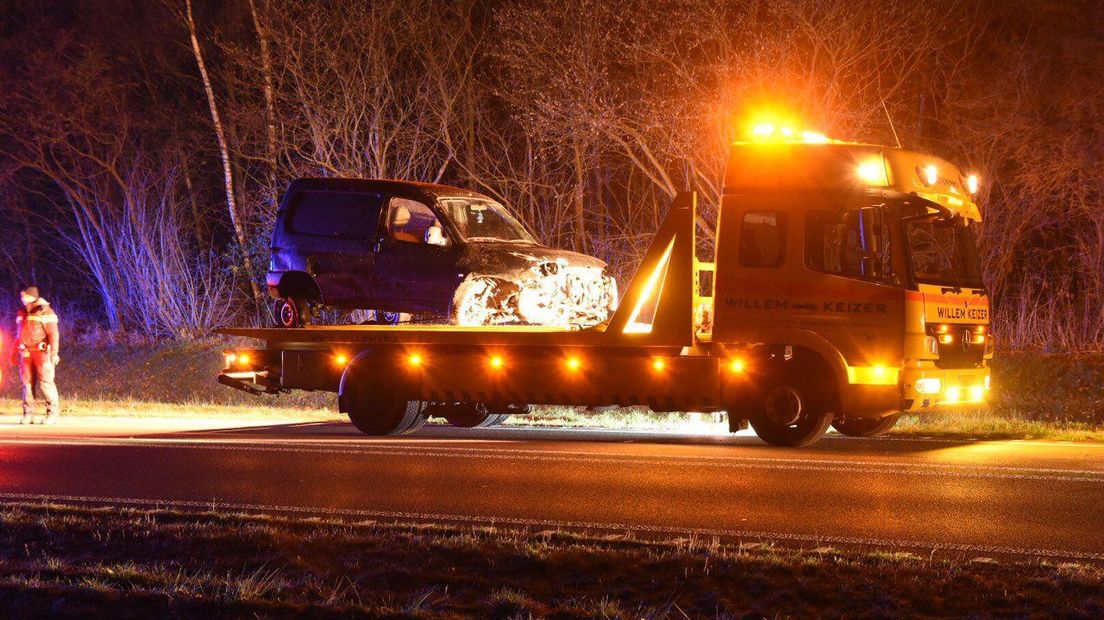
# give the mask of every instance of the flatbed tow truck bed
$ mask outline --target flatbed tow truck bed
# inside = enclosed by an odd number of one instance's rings
[[[265,342],[267,348],[235,353],[237,364],[250,367],[235,372],[233,363],[218,379],[226,385],[247,391],[273,393],[290,389],[330,390],[342,393],[346,371],[359,365],[372,382],[402,382],[407,396],[429,402],[480,402],[520,408],[529,404],[646,405],[661,411],[716,410],[719,406],[717,376],[718,360],[710,346],[694,334],[693,307],[698,302],[694,240],[695,197],[687,193],[673,206],[644,260],[640,273],[627,290],[620,307],[606,323],[584,329],[536,326],[463,327],[446,325],[353,326],[313,326],[296,329],[270,328],[229,328],[218,330],[223,335],[250,338]]]

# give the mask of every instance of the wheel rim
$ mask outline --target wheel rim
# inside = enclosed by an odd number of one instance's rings
[[[798,422],[804,412],[805,407],[800,393],[788,386],[782,386],[772,389],[765,399],[765,414],[773,422],[782,426],[789,426]]]
[[[462,296],[458,301],[456,315],[457,323],[461,325],[472,326],[486,325],[492,323],[497,311],[493,304],[494,287],[492,283],[485,279],[477,279],[463,292]]]
[[[297,313],[296,309],[290,300],[285,300],[280,306],[278,311],[280,324],[286,327],[293,327],[296,323],[297,317]]]

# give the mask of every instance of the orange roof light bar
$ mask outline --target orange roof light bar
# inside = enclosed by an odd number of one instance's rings
[[[884,157],[880,155],[876,155],[864,160],[857,165],[856,172],[857,177],[863,182],[872,186],[883,187],[890,186],[889,178]]]

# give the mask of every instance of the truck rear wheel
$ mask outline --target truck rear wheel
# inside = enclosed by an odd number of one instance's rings
[[[838,419],[832,422],[832,427],[843,435],[854,437],[861,437],[866,438],[879,436],[889,431],[899,419],[901,415],[897,414],[881,418]]]
[[[399,435],[411,433],[421,428],[426,423],[425,405],[422,401],[406,400],[394,395],[377,394],[369,398],[353,398],[346,401],[346,411],[353,425],[365,435]]]
[[[428,418],[425,401],[410,400],[401,386],[385,385],[369,372],[362,360],[356,358],[346,369],[341,381],[339,396],[340,410],[346,413],[355,427],[367,435],[399,435],[414,432],[423,426]]]
[[[832,414],[827,405],[828,399],[811,384],[788,379],[769,387],[764,397],[760,411],[750,420],[750,424],[761,439],[772,445],[790,447],[800,447],[814,443],[824,434],[832,420]]]
[[[487,428],[499,425],[509,417],[509,413],[497,413],[482,403],[456,403],[458,404],[434,406],[434,414],[445,418],[451,425],[462,428]]]

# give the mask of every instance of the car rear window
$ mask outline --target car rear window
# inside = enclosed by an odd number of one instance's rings
[[[382,194],[366,192],[303,191],[294,197],[289,216],[288,226],[290,231],[297,234],[323,237],[349,239],[369,239],[376,234],[383,198]]]

